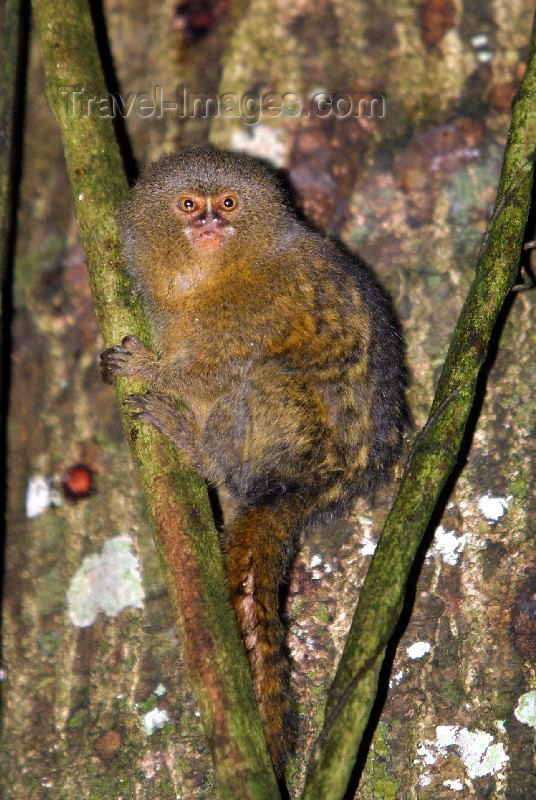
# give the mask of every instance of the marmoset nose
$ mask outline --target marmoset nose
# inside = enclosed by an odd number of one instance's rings
[[[222,221],[220,215],[211,210],[205,209],[197,216],[196,223],[203,226],[209,224],[218,224]]]

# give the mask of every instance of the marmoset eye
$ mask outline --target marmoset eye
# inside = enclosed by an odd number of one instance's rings
[[[236,206],[237,205],[236,201],[233,197],[229,196],[223,200],[223,206],[224,206],[226,210],[233,210]]]
[[[197,206],[196,202],[190,197],[186,197],[181,199],[178,204],[180,209],[187,212],[190,212],[195,210]]]

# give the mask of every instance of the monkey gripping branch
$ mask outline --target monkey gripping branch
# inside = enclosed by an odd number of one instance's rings
[[[498,314],[515,281],[532,191],[534,155],[536,151],[536,65],[534,38],[529,62],[515,105],[495,210],[483,244],[474,281],[456,327],[427,425],[418,437],[367,576],[341,662],[328,699],[325,725],[311,762],[303,798],[335,800],[343,798],[374,699],[385,648],[398,619],[410,568],[449,475],[455,467],[467,420],[473,404],[477,381]],[[214,758],[220,798],[277,798],[279,794],[255,705],[246,661],[225,589],[219,549],[203,482],[179,461],[171,447],[166,448],[148,427],[132,439],[130,418],[124,420],[163,562],[191,677]],[[107,346],[128,333],[151,340],[142,307],[132,301],[124,271],[115,217],[128,189],[110,120],[67,115],[60,89],[66,85],[83,85],[90,90],[104,85],[86,0],[34,0],[34,10],[43,50],[50,101],[62,135],[80,233],[86,255],[101,328]],[[123,377],[119,384],[119,397],[139,390],[139,383]]]

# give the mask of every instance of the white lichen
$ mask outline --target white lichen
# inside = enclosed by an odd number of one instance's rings
[[[67,604],[69,617],[72,623],[79,627],[86,627],[93,624],[100,610],[109,616],[115,616],[127,607],[142,608],[144,595],[138,559],[131,549],[132,543],[131,537],[125,534],[109,539],[103,546],[101,553],[85,557],[81,565],[71,579],[67,595]]]
[[[536,728],[536,691],[531,691],[520,696],[514,712],[516,719],[522,723],[534,728]]]
[[[418,759],[415,759],[415,763],[420,763],[426,766],[431,766],[436,762],[438,755],[437,745],[432,740],[424,740],[417,748]]]
[[[161,729],[170,718],[166,710],[155,707],[155,708],[143,715],[143,725],[147,735],[152,735],[157,730]]]
[[[468,534],[457,536],[454,530],[446,530],[441,524],[435,529],[432,551],[440,555],[444,562],[450,565],[456,565],[464,548],[469,538]]]
[[[485,518],[490,522],[495,522],[502,517],[507,510],[510,502],[514,496],[510,495],[506,497],[493,496],[486,494],[481,497],[478,503],[478,508]]]
[[[397,672],[398,673],[393,674],[389,682],[389,687],[396,686],[400,684],[406,675],[406,671],[402,669]]]
[[[443,785],[446,787],[451,789],[455,791],[462,791],[464,787],[463,782],[457,779],[455,780],[447,780],[443,781]]]
[[[44,476],[37,475],[30,478],[28,482],[26,494],[26,513],[27,517],[32,518],[37,516],[49,508],[52,503],[52,495],[50,483]]]
[[[471,37],[471,42],[474,48],[485,47],[488,43],[488,36],[485,34],[477,34]]]
[[[375,551],[377,546],[377,542],[373,540],[370,528],[365,528],[363,538],[360,547],[360,551],[363,556],[372,556]]]
[[[459,726],[448,725],[436,726],[436,743],[437,747],[440,752],[446,752],[447,747],[455,744],[457,731],[459,730]]]
[[[493,743],[494,737],[490,734],[480,730],[472,731],[462,727],[456,737],[456,744],[460,751],[460,755],[470,778],[474,778],[497,773],[504,765],[509,760],[502,743]]]
[[[421,658],[429,653],[431,649],[430,643],[423,641],[418,641],[406,648],[406,652],[411,659],[417,659]]]
[[[509,759],[502,743],[494,743],[494,737],[490,734],[481,730],[470,731],[466,728],[450,725],[436,726],[436,740],[425,740],[417,749],[420,763],[426,766],[433,765],[440,756],[446,756],[448,748],[456,749],[469,777],[475,778],[498,773]]]

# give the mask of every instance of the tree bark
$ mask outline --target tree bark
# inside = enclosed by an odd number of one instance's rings
[[[109,389],[100,385],[94,356],[100,349],[72,221],[59,144],[42,98],[38,58],[34,49],[17,262],[15,339],[11,420],[10,517],[4,643],[7,665],[5,764],[13,777],[8,797],[75,796],[205,797],[212,792],[211,776],[192,697],[186,690],[171,618]],[[388,104],[385,118],[348,121],[348,128],[331,120],[263,121],[254,127],[214,121],[211,136],[221,144],[243,147],[286,166],[309,215],[366,257],[391,293],[404,326],[412,375],[410,397],[416,428],[423,424],[455,321],[468,288],[496,186],[511,97],[525,59],[532,5],[526,1],[513,4],[459,3],[434,31],[430,23],[433,4],[321,3],[310,18],[289,5],[251,2],[224,32],[220,21],[197,39],[184,32],[185,12],[166,2],[161,11],[135,2],[106,10],[116,67],[125,91],[148,88],[143,76],[167,75],[168,87],[184,78],[184,63],[192,63],[192,86],[201,88],[204,57],[211,66],[211,84],[238,91],[257,86],[307,92],[321,86],[344,90],[333,77],[343,59],[362,81],[358,88],[382,91]],[[531,293],[519,293],[509,309],[467,463],[448,502],[416,588],[413,613],[392,666],[392,683],[357,794],[360,798],[525,797],[535,794],[532,754],[533,731],[522,700],[530,690],[533,498],[533,405],[530,388],[534,381]],[[293,781],[294,797],[299,794],[306,757],[322,721],[322,708],[375,540],[395,488],[390,486],[371,502],[359,501],[349,524],[310,533],[294,569],[289,609],[295,686],[302,718]],[[128,531],[143,569],[145,608],[125,608],[113,617],[102,611],[91,626],[76,628],[66,614],[68,586],[88,555],[102,555],[102,545]],[[81,461],[94,467],[97,491],[84,500],[49,508],[31,519],[24,516],[28,479],[41,475],[58,483],[66,468]],[[204,140],[207,120],[176,121],[171,114],[158,123],[131,117],[127,122],[139,159],[191,139]],[[173,722],[149,735],[142,723],[152,704],[165,709]],[[144,30],[161,33],[153,50]],[[167,694],[153,694],[162,682]]]

